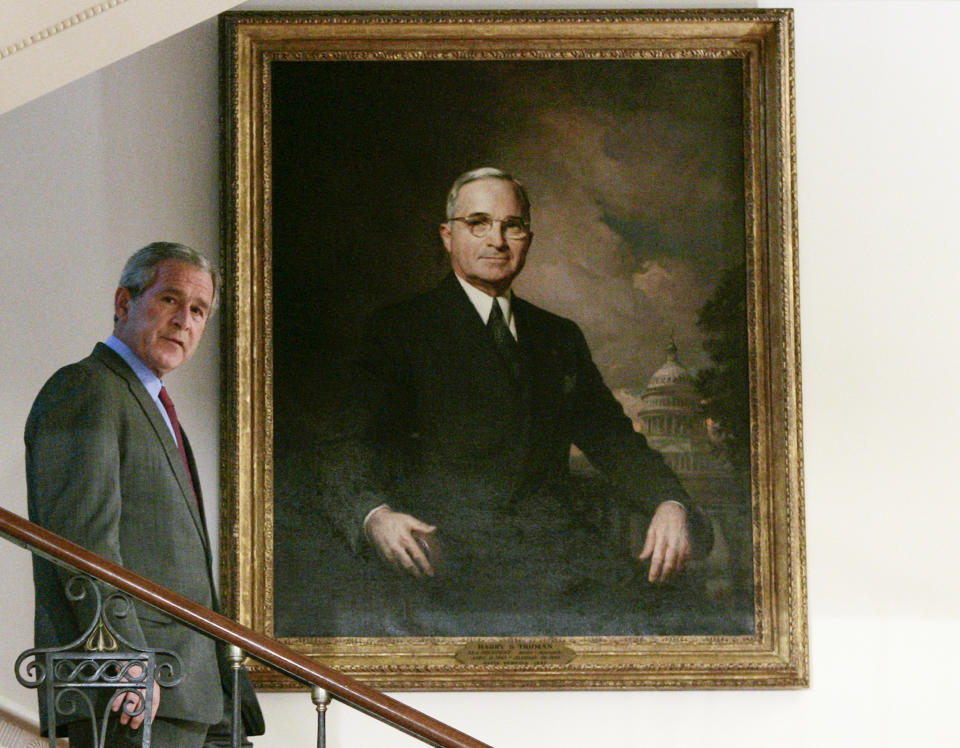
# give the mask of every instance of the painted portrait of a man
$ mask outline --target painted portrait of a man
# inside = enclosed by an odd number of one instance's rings
[[[737,61],[606,61],[275,63],[273,72],[274,617],[279,636],[620,636],[753,632],[746,341],[742,69]]]

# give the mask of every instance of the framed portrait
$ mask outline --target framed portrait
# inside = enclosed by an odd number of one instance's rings
[[[697,11],[405,12],[362,13],[234,12],[221,16],[224,288],[221,577],[225,607],[237,620],[382,690],[798,687],[808,682],[801,434],[792,11]],[[253,670],[261,688],[295,687],[264,671]]]

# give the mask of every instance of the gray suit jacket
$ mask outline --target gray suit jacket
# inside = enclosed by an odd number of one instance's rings
[[[218,608],[211,570],[209,544],[204,522],[177,446],[156,405],[130,367],[109,347],[99,343],[88,358],[57,371],[38,394],[25,427],[29,512],[32,520],[96,553],[214,610]],[[118,631],[136,646],[170,649],[181,655],[186,670],[182,685],[163,692],[158,713],[162,716],[212,724],[221,720],[224,705],[221,672],[214,641],[189,629],[150,607],[137,603],[133,614],[118,622]],[[36,595],[35,636],[37,647],[60,646],[78,637],[89,620],[90,612],[66,600],[63,584],[73,574],[38,558],[34,565]]]

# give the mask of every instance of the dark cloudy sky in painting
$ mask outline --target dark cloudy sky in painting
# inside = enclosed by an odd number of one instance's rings
[[[294,62],[273,64],[274,325],[277,366],[309,366],[348,352],[371,308],[432,285],[447,270],[436,232],[443,215],[445,192],[458,173],[480,165],[499,165],[526,183],[532,199],[535,237],[528,264],[514,288],[521,296],[579,322],[610,387],[641,387],[664,359],[664,350],[672,334],[680,347],[682,361],[693,368],[707,364],[695,323],[697,311],[712,293],[723,269],[742,261],[744,252],[743,153],[741,61],[434,62]]]

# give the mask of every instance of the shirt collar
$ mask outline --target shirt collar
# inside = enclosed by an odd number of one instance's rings
[[[160,378],[139,359],[129,346],[112,334],[104,343],[119,355],[127,363],[150,394],[152,398],[157,399],[162,385]]]
[[[455,274],[458,281],[485,324],[488,320],[491,311],[494,298],[473,286]],[[504,319],[511,331],[516,335],[512,312],[512,289],[508,289],[505,295],[496,297],[503,313]]]

